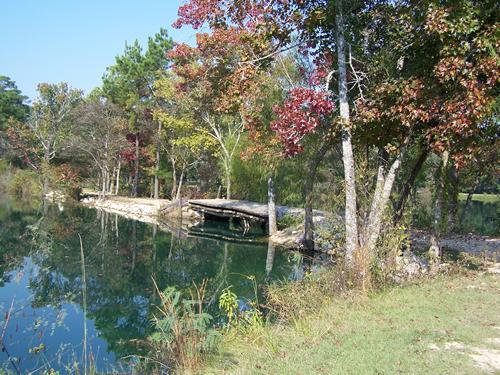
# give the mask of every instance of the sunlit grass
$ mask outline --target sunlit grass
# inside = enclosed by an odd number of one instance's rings
[[[219,355],[211,360],[203,373],[260,374],[474,374],[481,373],[469,357],[460,352],[451,350],[431,350],[430,345],[434,344],[441,348],[445,343],[454,341],[481,347],[493,347],[486,339],[500,336],[500,331],[494,327],[500,326],[500,293],[498,276],[477,274],[473,276],[449,276],[405,286],[394,287],[370,296],[340,297],[324,304],[319,310],[285,325],[270,325],[255,331],[251,335],[227,337]]]
[[[477,201],[485,203],[494,203],[500,201],[500,195],[498,194],[473,194],[472,199],[473,201]],[[465,201],[467,198],[468,193],[460,193],[459,196],[459,200]]]

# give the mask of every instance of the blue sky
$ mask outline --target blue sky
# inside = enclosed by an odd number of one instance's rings
[[[126,41],[131,42],[137,39],[145,46],[148,37],[153,35],[162,27],[166,28],[175,41],[193,43],[195,32],[190,28],[174,29],[170,26],[176,19],[178,6],[184,2],[180,0],[17,0],[4,0],[0,6],[2,15],[0,25],[0,75],[9,76],[29,99],[36,98],[36,85],[41,82],[55,83],[65,81],[72,86],[89,92],[93,87],[99,86],[106,67],[113,64],[115,56],[123,52]]]

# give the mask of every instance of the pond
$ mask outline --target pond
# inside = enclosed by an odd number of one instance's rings
[[[495,200],[483,202],[484,201],[475,200],[471,201],[465,212],[463,212],[465,208],[465,201],[459,201],[459,217],[464,217],[460,224],[460,228],[463,233],[471,233],[494,236],[500,236],[500,200]]]
[[[288,252],[270,249],[263,237],[253,243],[235,242],[173,234],[154,225],[125,219],[118,216],[76,205],[50,205],[46,211],[30,207],[21,202],[4,201],[0,206],[0,330],[3,346],[0,356],[0,372],[41,373],[50,368],[66,373],[81,365],[85,341],[89,359],[99,371],[130,372],[134,354],[141,353],[141,343],[151,332],[151,315],[157,300],[153,278],[161,289],[171,286],[186,292],[193,284],[208,279],[209,312],[218,317],[217,300],[222,289],[230,285],[241,301],[255,297],[253,283],[248,276],[254,276],[258,285],[263,285],[272,281],[299,277],[302,268]],[[83,297],[82,256],[79,235],[82,239],[86,286],[86,302]]]

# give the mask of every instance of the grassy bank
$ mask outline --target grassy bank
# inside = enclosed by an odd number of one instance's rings
[[[500,287],[498,275],[474,273],[466,275],[444,276],[431,280],[423,280],[410,285],[389,288],[370,296],[352,295],[348,297],[338,297],[323,303],[321,308],[306,313],[299,319],[293,319],[286,324],[275,324],[258,328],[247,334],[227,334],[218,355],[212,357],[200,373],[208,374],[416,374],[476,374],[482,371],[471,355],[478,355],[476,349],[500,349],[499,343],[491,343],[492,338],[500,338]]]
[[[472,200],[475,201],[486,203],[494,203],[500,201],[500,195],[496,194],[473,194],[472,196]],[[467,198],[468,194],[466,193],[459,193],[459,200],[465,201]]]

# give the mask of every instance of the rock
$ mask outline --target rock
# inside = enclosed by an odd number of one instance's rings
[[[62,202],[66,201],[66,196],[63,192],[59,191],[50,191],[43,196],[43,198],[54,202]]]
[[[396,271],[395,280],[398,282],[418,277],[428,272],[429,270],[429,265],[427,261],[417,256],[413,253],[408,251],[401,256],[396,258]]]

